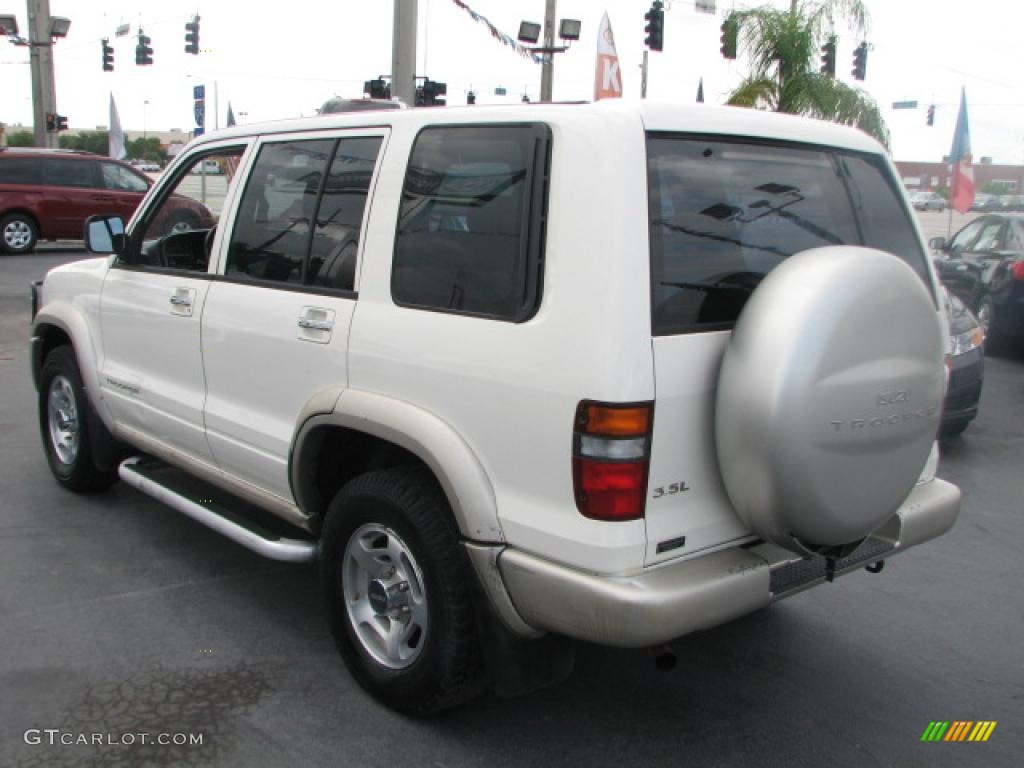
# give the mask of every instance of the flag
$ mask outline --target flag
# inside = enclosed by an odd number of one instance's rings
[[[699,83],[697,91],[696,101],[699,103],[704,103],[703,80],[701,76]]]
[[[597,55],[595,81],[595,101],[604,98],[621,98],[623,93],[621,74],[613,36],[607,12],[605,12],[598,32]]]
[[[952,207],[962,213],[968,212],[975,199],[975,185],[974,181],[965,91],[962,87],[960,107],[956,125],[950,159],[952,166],[952,177],[950,198]]]
[[[226,127],[236,126],[236,121],[234,115],[230,102],[229,102],[228,106],[226,123]]]
[[[109,110],[110,114],[109,119],[110,126],[109,130],[108,149],[108,153],[110,157],[121,160],[127,158],[127,152],[125,146],[125,137],[121,125],[114,98],[111,91],[110,95]]]

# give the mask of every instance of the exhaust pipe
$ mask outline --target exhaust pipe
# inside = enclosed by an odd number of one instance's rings
[[[673,649],[667,644],[648,648],[648,654],[652,659],[656,668],[661,671],[666,672],[673,670],[676,666],[677,662],[677,656]]]

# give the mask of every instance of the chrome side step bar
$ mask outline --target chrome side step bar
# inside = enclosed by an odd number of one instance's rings
[[[289,562],[306,562],[314,560],[319,552],[316,541],[285,538],[265,529],[225,508],[210,504],[202,504],[189,498],[170,483],[160,482],[153,467],[167,467],[135,456],[121,463],[118,470],[120,478],[129,485],[161,502],[252,551],[270,559]]]

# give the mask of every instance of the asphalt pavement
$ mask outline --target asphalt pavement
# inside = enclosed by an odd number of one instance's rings
[[[446,766],[872,766],[1019,766],[1024,747],[1024,358],[988,358],[981,413],[961,438],[947,444],[940,475],[965,489],[961,520],[950,534],[891,560],[879,576],[860,571],[727,625],[676,641],[679,663],[673,672],[659,672],[644,652],[580,646],[574,675],[560,686],[518,699],[487,698],[456,712],[425,721],[408,720],[377,705],[350,678],[331,644],[314,568],[268,562],[120,483],[107,493],[80,496],[64,491],[52,480],[40,447],[27,355],[28,283],[55,264],[85,255],[46,247],[36,256],[0,259],[0,766]],[[997,721],[986,743],[921,743],[923,731],[934,720]],[[60,741],[95,732],[116,743],[61,745]],[[153,740],[166,733],[170,745],[141,744],[141,733]],[[180,733],[203,744],[173,744]]]

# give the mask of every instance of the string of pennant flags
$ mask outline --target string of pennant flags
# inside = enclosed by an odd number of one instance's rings
[[[466,11],[473,20],[486,26],[489,30],[492,37],[507,46],[515,50],[519,55],[532,61],[537,64],[542,63],[541,57],[534,53],[528,48],[520,44],[510,36],[502,32],[487,18],[474,10],[461,0],[453,0],[454,4],[460,8]]]

